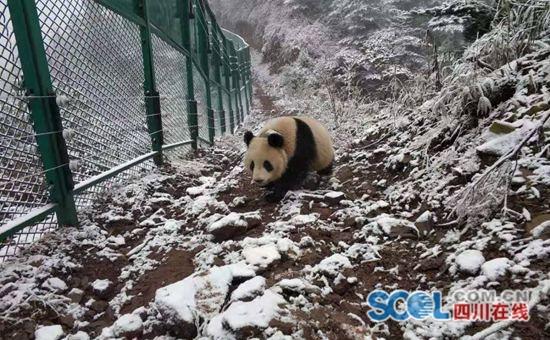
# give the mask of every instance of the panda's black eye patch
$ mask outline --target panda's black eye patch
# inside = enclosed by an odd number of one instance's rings
[[[254,169],[254,162],[251,162],[250,165],[250,171],[253,171]]]
[[[264,161],[264,164],[263,165],[266,171],[270,172],[274,169],[272,165],[269,161]]]

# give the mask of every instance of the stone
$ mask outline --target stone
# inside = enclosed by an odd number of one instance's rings
[[[84,291],[81,291],[83,290],[76,288],[72,288],[67,295],[74,303],[80,303],[82,300],[84,296]]]
[[[346,196],[345,195],[343,192],[335,191],[331,191],[333,192],[329,192],[324,195],[324,201],[330,204],[337,204],[344,200]]]
[[[94,300],[90,306],[91,309],[99,313],[103,312],[107,309],[109,305],[107,302],[100,300],[96,300],[95,302]]]
[[[489,129],[492,133],[499,134],[507,134],[512,132],[517,129],[515,128],[517,127],[512,124],[504,121],[494,121],[491,125]]]
[[[73,317],[70,315],[65,315],[58,317],[58,319],[57,319],[60,324],[67,327],[67,328],[72,329],[74,325],[75,321]]]

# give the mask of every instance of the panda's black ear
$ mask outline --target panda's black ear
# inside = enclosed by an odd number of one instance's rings
[[[250,141],[254,138],[254,134],[250,131],[246,131],[244,135],[244,142],[245,142],[248,147],[250,143]]]
[[[268,144],[273,147],[276,148],[280,148],[282,147],[284,143],[284,139],[283,136],[277,133],[272,133],[268,135]]]

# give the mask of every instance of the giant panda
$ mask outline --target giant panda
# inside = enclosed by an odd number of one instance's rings
[[[267,192],[265,197],[268,202],[278,202],[285,196],[286,192],[301,183],[309,171],[316,171],[321,175],[327,175],[331,173],[334,159],[334,150],[332,140],[326,128],[316,120],[308,117],[279,117],[268,121],[256,136],[250,131],[245,131],[244,140],[247,146],[244,162],[245,167],[251,174],[253,183],[266,188]]]

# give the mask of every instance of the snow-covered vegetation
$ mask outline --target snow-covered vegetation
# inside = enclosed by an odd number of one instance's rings
[[[279,205],[264,202],[261,189],[252,187],[241,163],[244,145],[239,134],[218,139],[216,146],[117,188],[85,213],[83,226],[50,234],[11,262],[2,265],[0,275],[0,332],[11,337],[50,339],[181,338],[244,339],[448,339],[464,337],[475,339],[538,339],[550,337],[550,147],[550,3],[545,0],[511,1],[409,1],[213,0],[220,22],[241,32],[254,45],[255,111],[246,119],[244,129],[256,129],[269,117],[290,114],[312,115],[327,124],[335,140],[337,157],[333,175],[327,178],[309,177],[302,190],[291,191]],[[443,309],[448,309],[455,291],[483,288],[501,292],[506,289],[532,289],[529,322],[505,322],[417,320],[374,322],[368,318],[367,295],[375,289],[443,291]]]

